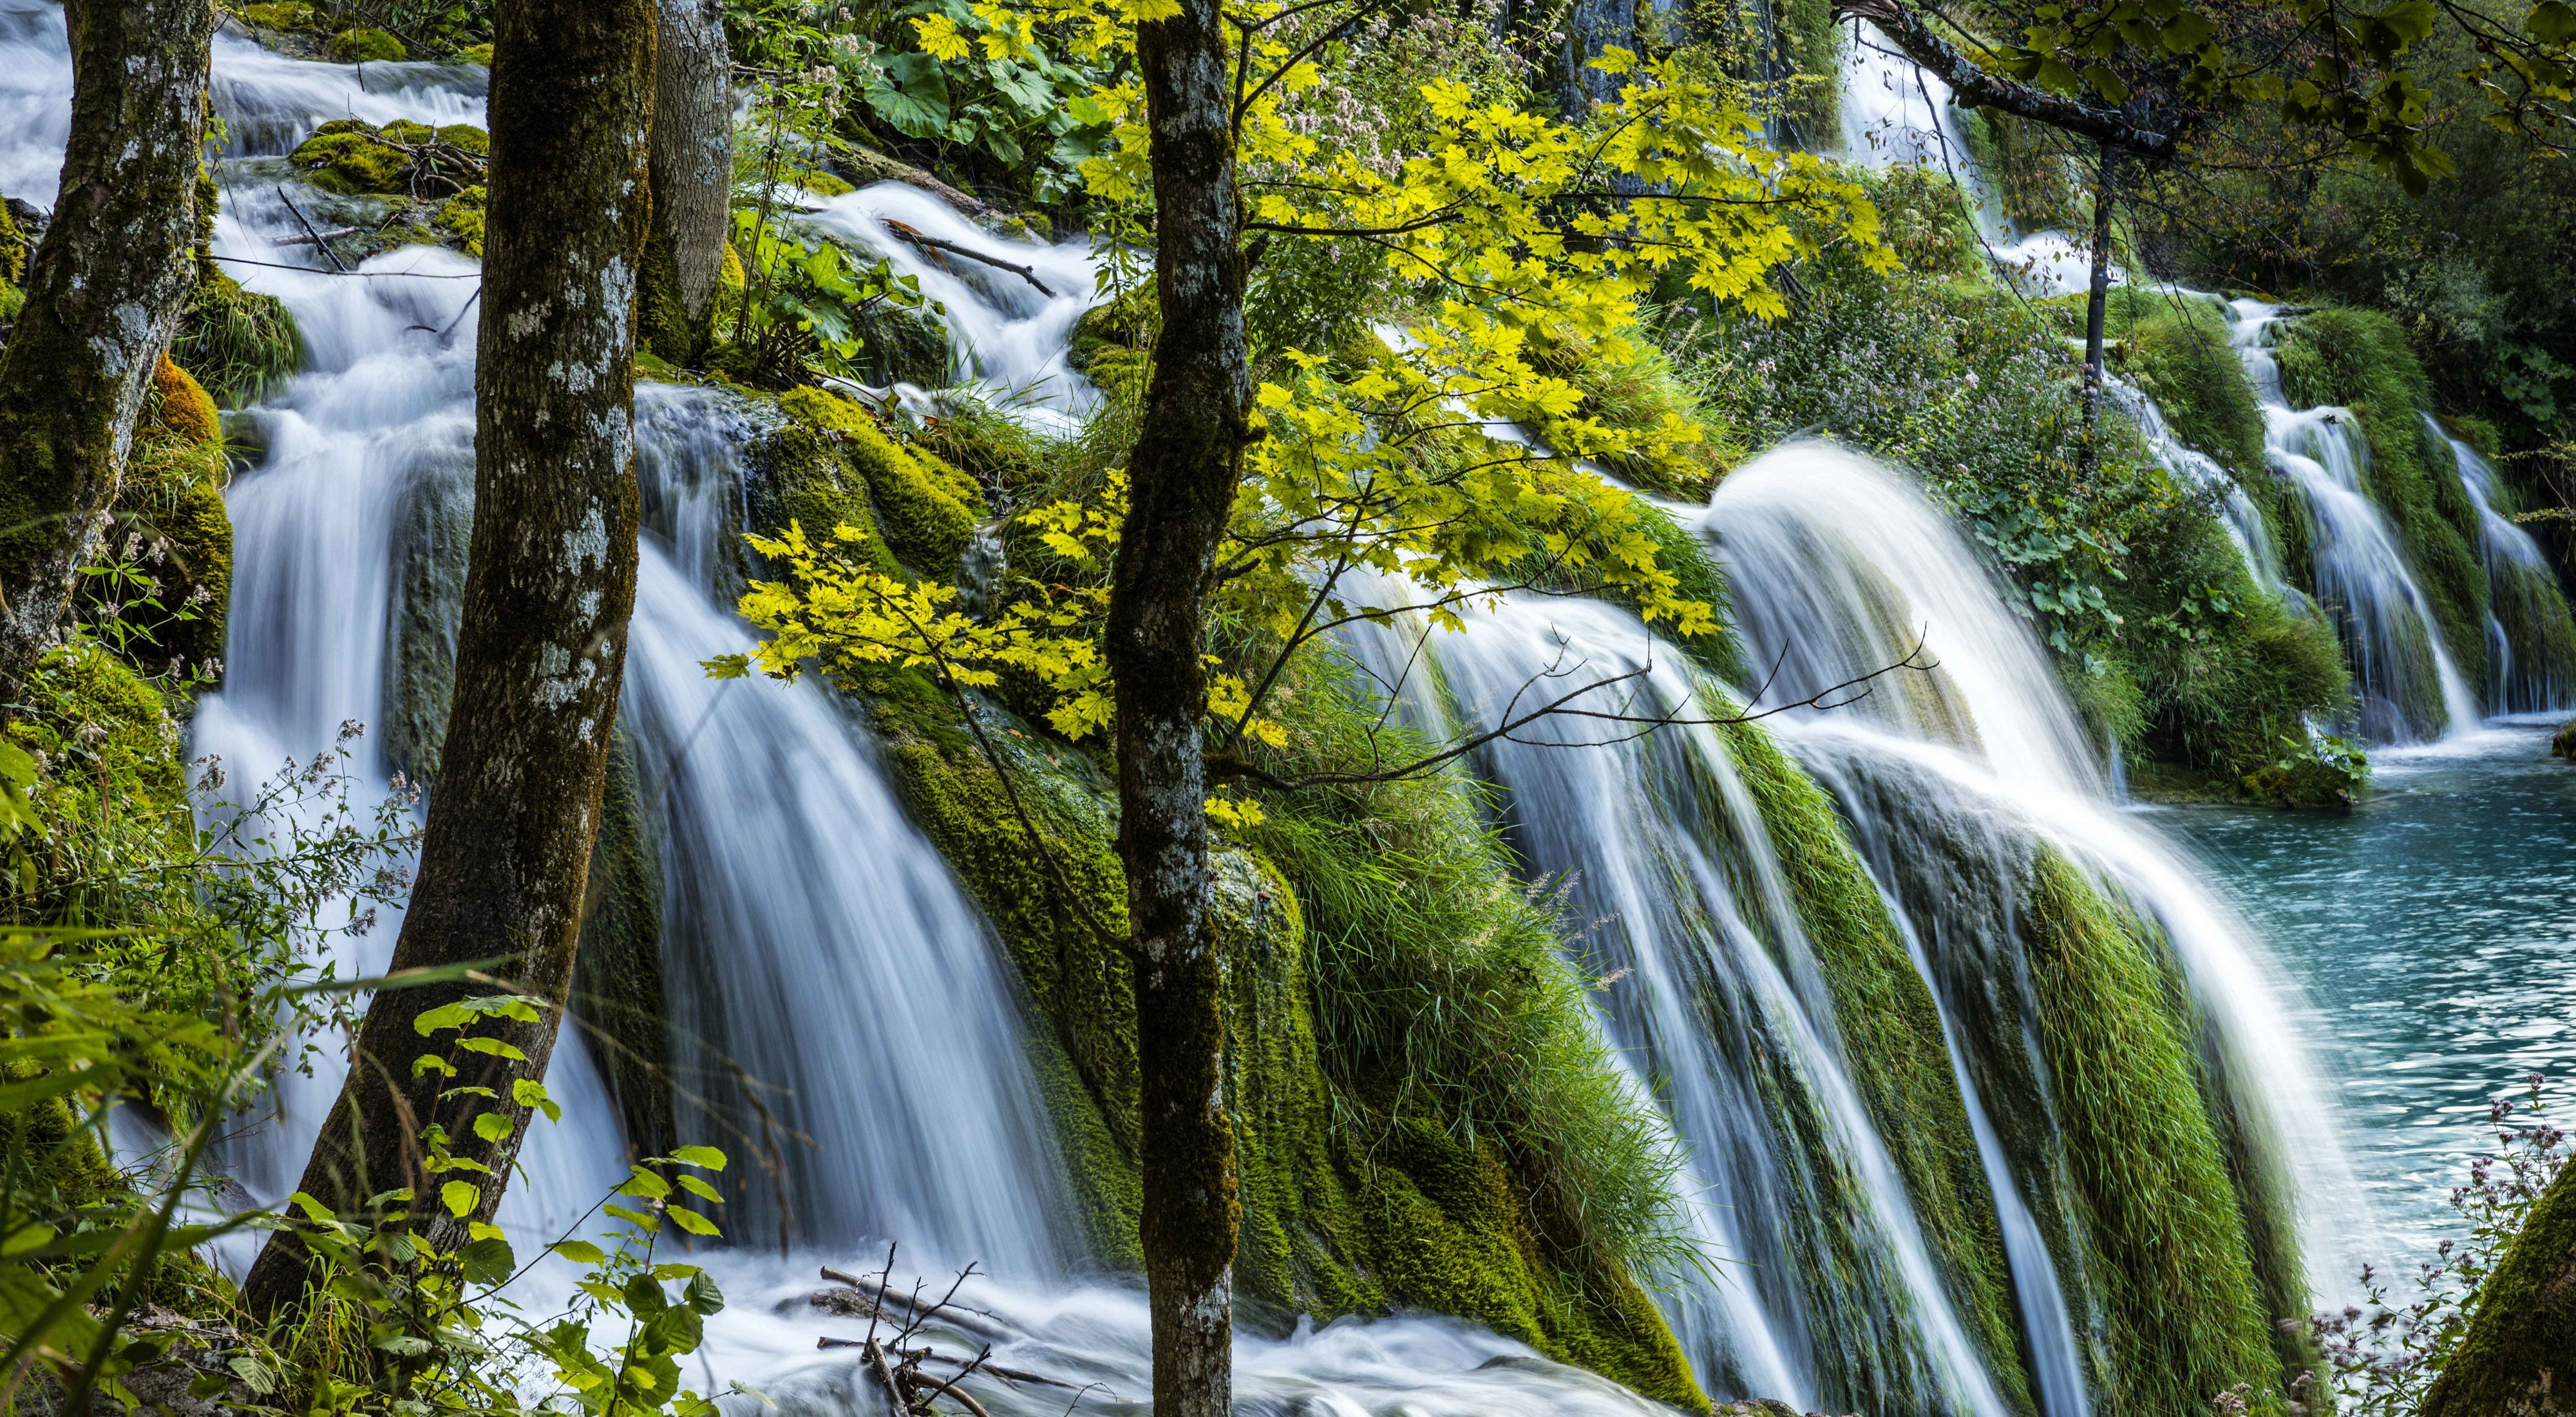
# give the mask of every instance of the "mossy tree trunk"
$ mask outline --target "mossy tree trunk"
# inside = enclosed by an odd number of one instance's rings
[[[1131,502],[1115,564],[1105,652],[1116,679],[1121,858],[1128,879],[1141,1080],[1142,1244],[1150,1287],[1154,1409],[1164,1417],[1222,1417],[1229,1411],[1232,1271],[1240,1220],[1233,1138],[1221,1097],[1221,989],[1201,752],[1206,599],[1250,435],[1250,392],[1225,40],[1217,0],[1182,0],[1179,14],[1139,26],[1138,56],[1147,99],[1156,208],[1156,285],[1162,321],[1140,434],[1130,462]]]
[[[498,9],[491,95],[491,195],[478,352],[476,509],[458,638],[452,707],[424,837],[421,868],[394,957],[395,970],[507,957],[495,970],[553,1006],[536,1022],[482,1030],[522,1051],[524,1062],[466,1053],[455,1078],[413,1077],[417,1015],[489,988],[463,983],[378,992],[357,1041],[350,1076],[308,1164],[301,1188],[346,1215],[383,1189],[434,1190],[417,1171],[417,1129],[434,1120],[445,1127],[454,1154],[488,1165],[478,1206],[460,1219],[431,1203],[412,1207],[431,1242],[449,1249],[496,1209],[528,1117],[510,1084],[543,1076],[570,981],[588,864],[598,825],[635,583],[639,505],[632,463],[633,310],[645,229],[646,137],[653,93],[654,0],[504,0]],[[299,1300],[307,1273],[303,1250],[282,1232],[263,1252],[244,1289],[255,1311],[275,1313]],[[500,1108],[515,1125],[501,1141],[483,1140],[459,1108]],[[478,1084],[495,1098],[441,1103],[441,1093]]]
[[[199,227],[201,145],[205,134],[213,11],[207,0],[67,0],[65,11],[75,73],[72,121],[56,209],[27,272],[25,302],[0,362],[0,642],[0,685],[16,685],[56,631],[87,543],[97,532],[121,481],[136,418],[197,272],[192,252]]]
[[[2565,1167],[2526,1217],[2524,1225],[2483,1287],[2481,1299],[2462,1344],[2425,1398],[2421,1417],[2561,1417],[2576,1413],[2576,1164]]]
[[[650,142],[652,211],[646,258],[647,333],[658,354],[682,362],[696,362],[710,341],[728,234],[733,160],[731,66],[718,0],[657,0],[659,28],[654,81],[654,118]]]

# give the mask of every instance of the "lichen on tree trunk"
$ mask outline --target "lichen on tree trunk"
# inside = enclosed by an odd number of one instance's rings
[[[454,1078],[413,1076],[416,1015],[491,988],[463,982],[377,993],[357,1042],[350,1077],[314,1148],[301,1188],[346,1215],[380,1190],[421,1187],[414,1129],[437,1120],[455,1153],[491,1168],[477,1206],[463,1218],[439,1212],[420,1227],[431,1242],[449,1249],[496,1209],[529,1114],[511,1098],[516,1077],[543,1077],[569,986],[615,713],[636,576],[638,514],[632,411],[635,288],[646,221],[646,145],[652,94],[654,0],[504,0],[498,10],[491,96],[491,195],[478,352],[476,511],[456,654],[454,695],[415,888],[393,960],[395,970],[506,957],[493,971],[551,1005],[536,1023],[506,1023],[490,1034],[522,1051],[525,1063],[468,1053]],[[299,1300],[307,1271],[302,1248],[283,1232],[263,1252],[244,1289],[253,1309],[274,1313]],[[481,1139],[464,1110],[490,1107],[517,1123],[501,1141]],[[475,1084],[495,1090],[486,1102],[457,1092]]]
[[[1230,1393],[1232,1266],[1240,1221],[1233,1137],[1221,1097],[1221,973],[1215,939],[1200,727],[1205,701],[1205,601],[1250,437],[1250,395],[1226,44],[1218,0],[1182,0],[1178,14],[1139,26],[1138,57],[1146,95],[1156,207],[1156,285],[1162,321],[1140,434],[1130,461],[1131,500],[1114,568],[1105,653],[1116,678],[1121,860],[1126,870],[1136,971],[1143,1199],[1140,1230],[1150,1289],[1155,1411],[1163,1417],[1225,1417]]]
[[[197,271],[192,248],[200,230],[200,151],[205,133],[213,12],[205,0],[67,0],[65,12],[74,69],[72,124],[53,218],[27,272],[26,299],[0,361],[0,608],[0,684],[16,684],[57,630],[84,552],[119,487],[135,421]]]

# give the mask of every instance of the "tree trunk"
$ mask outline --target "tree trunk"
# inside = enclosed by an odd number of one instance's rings
[[[2118,149],[2105,142],[2100,149],[2091,246],[2083,404],[2084,434],[2082,461],[2088,473],[2098,464],[2100,411],[2106,378],[2105,339],[2108,293],[2110,286],[2113,208],[2115,204]]]
[[[654,0],[501,0],[492,74],[490,204],[478,349],[476,512],[457,644],[452,709],[424,837],[421,867],[392,964],[398,969],[507,957],[495,970],[553,1006],[539,1022],[482,1029],[524,1052],[525,1063],[461,1053],[455,1079],[413,1078],[411,1062],[425,1048],[411,1021],[422,1012],[486,990],[466,983],[379,992],[371,1002],[343,1091],[309,1161],[302,1188],[345,1215],[380,1191],[408,1186],[421,1196],[413,1222],[433,1244],[450,1249],[497,1207],[529,1113],[510,1099],[512,1080],[543,1077],[569,984],[589,856],[597,829],[636,574],[638,495],[633,473],[633,310],[646,221],[646,134],[651,113]],[[477,1208],[452,1219],[416,1167],[418,1129],[436,1119],[456,1154],[489,1165]],[[281,1232],[262,1254],[244,1289],[253,1310],[273,1314],[299,1301],[307,1271],[301,1246]],[[517,1125],[497,1144],[476,1137],[473,1112],[500,1109]],[[469,1084],[493,1088],[497,1099],[440,1101],[440,1092]]]
[[[1140,26],[1138,51],[1150,125],[1156,210],[1156,283],[1162,322],[1140,435],[1130,461],[1131,500],[1114,569],[1105,651],[1116,679],[1121,858],[1128,880],[1141,1070],[1142,1244],[1150,1287],[1154,1409],[1160,1417],[1225,1417],[1230,1401],[1231,1269],[1240,1220],[1231,1129],[1221,1098],[1221,1025],[1201,747],[1205,601],[1250,437],[1250,397],[1225,42],[1217,0],[1183,0],[1180,14]]]
[[[2426,1396],[2421,1417],[2565,1417],[2576,1412],[2576,1164],[2563,1169],[2526,1218],[2523,1227],[2488,1279],[2464,1340]]]
[[[0,693],[19,682],[56,631],[82,558],[118,489],[136,418],[196,273],[191,249],[199,228],[199,175],[206,120],[213,10],[206,0],[67,0],[65,10],[75,74],[72,121],[56,210],[26,274],[25,301],[0,362],[0,608]]]
[[[652,214],[646,261],[649,342],[666,358],[693,363],[709,344],[728,234],[733,158],[731,68],[718,0],[657,0],[659,31],[654,82],[654,119],[650,143]]]

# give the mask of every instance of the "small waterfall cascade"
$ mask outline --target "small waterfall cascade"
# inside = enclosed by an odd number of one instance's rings
[[[2219,518],[2257,588],[2296,603],[2304,595],[2288,585],[2275,538],[2261,510],[2235,478],[2209,456],[2181,442],[2157,404],[2131,380],[2115,375],[2105,385],[2112,399],[2136,423],[2151,457],[2158,465],[2189,484],[2217,493]]]
[[[2361,701],[2361,730],[2372,741],[2404,744],[2474,730],[2482,707],[2451,658],[2429,600],[2413,575],[2395,531],[2363,485],[2370,451],[2351,412],[2330,406],[2294,411],[2284,393],[2278,360],[2269,346],[2279,308],[2249,297],[2229,303],[2231,330],[2264,417],[2269,464],[2299,493],[2310,524],[2314,598],[2337,626]]]
[[[2061,294],[2087,288],[2090,278],[2090,252],[2081,237],[2058,231],[2019,232],[2006,216],[1991,177],[1972,160],[1950,86],[1909,59],[1873,24],[1855,19],[1839,76],[1842,157],[1873,170],[1907,164],[1955,178],[1977,231],[1999,273],[2033,294]],[[2113,284],[2124,283],[2125,275],[2114,267]]]
[[[1652,1084],[1691,1168],[1681,1184],[1691,1236],[1716,1263],[1661,1297],[1674,1329],[1712,1395],[1773,1395],[1800,1407],[1976,1414],[2008,1411],[1977,1338],[1970,1333],[1842,1040],[1822,965],[1753,794],[1717,728],[1687,721],[1638,739],[1631,724],[1552,717],[1479,751],[1477,771],[1506,790],[1508,835],[1534,872],[1567,881],[1569,919],[1595,922],[1582,941],[1585,968],[1615,982],[1603,989],[1602,1026]],[[1480,729],[1541,678],[1560,692],[1591,680],[1633,675],[1645,686],[1604,711],[1695,719],[1703,685],[1687,661],[1626,612],[1601,603],[1509,597],[1448,634],[1417,626],[1356,636],[1354,649],[1380,683],[1422,686],[1410,707],[1419,720]],[[1427,654],[1438,674],[1406,673],[1409,662]]]
[[[744,445],[758,415],[710,390],[648,385],[637,392],[639,475],[648,518],[621,715],[666,884],[663,934],[684,1128],[728,1147],[752,1175],[747,1075],[778,1122],[794,1255],[762,1254],[778,1209],[744,1185],[726,1219],[739,1245],[704,1254],[734,1302],[709,1322],[700,1386],[740,1379],[793,1413],[855,1413],[882,1402],[845,1350],[816,1351],[817,1333],[855,1338],[866,1325],[807,1308],[815,1262],[865,1268],[868,1242],[902,1240],[898,1276],[976,1260],[1002,1277],[974,1281],[963,1296],[999,1324],[990,1335],[939,1334],[968,1353],[992,1336],[992,1361],[1099,1383],[1090,1401],[1136,1411],[1150,1386],[1145,1297],[1126,1281],[1086,1279],[1043,1104],[1021,1049],[1018,1007],[991,933],[931,846],[903,817],[863,731],[822,687],[708,679],[698,661],[750,643],[726,608],[738,583]],[[213,170],[225,192],[214,247],[244,284],[288,304],[307,344],[305,368],[226,426],[250,464],[226,493],[237,542],[225,686],[201,698],[191,725],[191,754],[219,754],[241,787],[333,743],[345,720],[368,725],[355,759],[364,791],[382,796],[420,744],[388,729],[439,702],[471,495],[475,263],[439,247],[401,247],[342,277],[310,249],[272,244],[292,231],[277,156],[331,117],[481,122],[483,69],[420,64],[345,66],[291,60],[219,35],[213,92],[231,144]],[[1237,1393],[1246,1410],[1451,1417],[1649,1417],[1667,1410],[1463,1320],[1410,1316],[1238,1337]],[[1032,300],[937,267],[898,241],[879,248],[948,305],[952,326],[990,336],[973,368],[1015,390],[1033,419],[1081,407],[1078,381],[1047,382],[1088,281],[1072,247],[983,237],[1059,292]],[[627,1172],[617,1110],[583,1035],[565,1035],[546,1080],[566,1116],[532,1131],[500,1219],[524,1247],[564,1234]],[[47,0],[0,0],[0,190],[44,203],[58,174],[72,86],[60,7]],[[222,1158],[242,1194],[271,1203],[291,1190],[346,1064],[319,1038],[310,1077],[287,1072]],[[382,970],[400,925],[393,911],[329,962],[346,978]],[[996,1417],[1062,1413],[1064,1394],[977,1382]],[[840,210],[883,213],[939,233],[900,193],[878,192]],[[524,1282],[543,1295],[565,1279],[545,1261]]]
[[[1901,661],[1918,648],[1938,667],[1884,676],[1850,707],[1795,711],[1769,722],[1791,754],[1830,792],[1943,1007],[1972,1109],[1996,1128],[2021,1195],[1998,1206],[2017,1284],[2049,1272],[2018,1254],[2043,1243],[2076,1316],[2080,1345],[2097,1342],[2104,1287],[2121,1281],[2092,1271],[2062,1192],[2069,1167],[2063,1099],[2037,1063],[2041,1014],[2033,990],[2033,924],[2016,898],[2040,848],[2071,862],[2160,935],[2198,1007],[2203,1059],[2235,1117],[2245,1150],[2229,1166],[2290,1215],[2292,1195],[2307,1198],[2272,1265],[2332,1276],[2350,1272],[2346,1246],[2361,1227],[2335,1204],[2353,1194],[2327,1092],[2302,1052],[2289,1000],[2248,929],[2159,835],[2108,798],[2072,712],[2028,629],[2007,611],[1994,575],[1910,484],[1864,458],[1823,444],[1779,447],[1730,474],[1699,523],[1728,571],[1749,665],[1780,665],[1767,698],[1786,702]],[[2047,1344],[2033,1337],[2035,1377],[2049,1391]],[[2046,1332],[2023,1293],[2025,1328]],[[2293,1313],[2305,1294],[2272,1296]]]
[[[2495,713],[2556,711],[2576,702],[2576,662],[2569,661],[2576,639],[2570,627],[2568,606],[2544,551],[2533,537],[2499,508],[2509,496],[2493,466],[2473,446],[2449,433],[2427,415],[2427,427],[2450,446],[2462,488],[2479,515],[2481,549],[2489,581],[2491,606],[2486,626],[2490,671],[2485,707]]]

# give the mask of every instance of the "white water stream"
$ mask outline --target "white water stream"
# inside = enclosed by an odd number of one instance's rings
[[[680,1082],[726,1108],[719,1056],[770,1085],[769,1104],[812,1142],[787,1147],[786,1185],[798,1251],[760,1258],[769,1216],[745,1186],[728,1220],[752,1246],[712,1256],[734,1303],[712,1320],[693,1383],[746,1382],[794,1411],[873,1411],[852,1355],[815,1344],[865,1327],[808,1308],[816,1262],[865,1269],[901,1240],[897,1278],[975,1261],[1001,1277],[968,1286],[965,1298],[1000,1318],[993,1361],[1096,1383],[1076,1410],[1136,1410],[1149,1387],[1144,1296],[1129,1283],[1074,1278],[1082,1261],[996,942],[943,863],[899,811],[862,733],[820,687],[709,680],[697,661],[750,641],[725,608],[743,416],[715,394],[649,387],[638,394],[640,470],[650,515],[623,702],[663,856]],[[332,743],[344,719],[377,724],[395,699],[401,585],[423,525],[470,493],[474,263],[442,249],[403,248],[339,277],[312,250],[271,245],[294,227],[269,185],[228,162],[217,249],[243,283],[287,302],[308,342],[307,367],[242,420],[257,462],[228,493],[238,551],[225,685],[198,706],[191,748],[223,756],[239,784]],[[1623,1417],[1660,1410],[1605,1381],[1457,1320],[1405,1317],[1238,1339],[1237,1392],[1244,1411]],[[215,95],[235,160],[277,155],[331,117],[480,122],[482,70],[413,65],[350,67],[293,61],[220,37]],[[900,242],[886,252],[951,307],[985,377],[1070,413],[1085,391],[1059,376],[1065,332],[1091,292],[1078,250],[978,237],[1030,263],[1062,293],[1030,302],[927,263]],[[626,1172],[615,1112],[581,1038],[565,1037],[548,1080],[566,1119],[534,1129],[501,1217],[525,1251],[564,1230]],[[49,206],[68,123],[70,76],[60,8],[43,0],[0,0],[0,190]],[[282,1077],[269,1113],[226,1157],[244,1192],[272,1203],[292,1187],[344,1065],[326,1041],[313,1078]],[[875,193],[823,204],[853,235],[887,215],[942,231],[905,193]],[[977,1393],[999,1417],[1067,1411],[1068,1393],[977,1379]],[[344,976],[382,967],[400,921],[390,916],[336,961]],[[392,773],[367,740],[359,764],[380,792]],[[542,1264],[527,1282],[536,1298],[563,1281]],[[977,1336],[934,1328],[946,1347],[972,1352]]]

